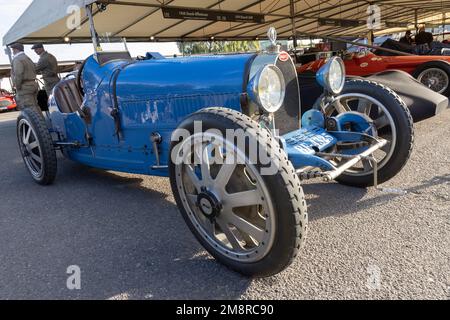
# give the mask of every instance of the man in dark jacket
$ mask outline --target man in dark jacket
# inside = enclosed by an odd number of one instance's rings
[[[35,52],[40,57],[38,62],[36,65],[36,73],[42,75],[44,82],[44,87],[47,93],[47,95],[51,95],[52,90],[60,80],[58,73],[58,63],[55,57],[51,54],[46,51],[45,50],[42,44],[35,44],[32,48]]]
[[[431,49],[431,43],[433,42],[434,38],[433,39],[433,34],[429,32],[426,32],[425,27],[421,26],[423,27],[420,27],[418,32],[415,37],[415,44],[419,46],[420,45],[428,44]]]

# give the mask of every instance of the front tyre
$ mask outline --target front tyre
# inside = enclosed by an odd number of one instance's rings
[[[305,240],[307,224],[307,215],[306,204],[300,182],[286,154],[268,131],[259,127],[257,123],[241,113],[233,110],[221,108],[208,108],[191,115],[180,125],[179,130],[188,133],[183,138],[172,143],[170,169],[171,185],[178,206],[187,224],[198,240],[211,255],[228,267],[247,276],[256,277],[266,277],[279,273],[291,264]],[[237,142],[243,134],[248,142],[245,146]],[[256,162],[251,151],[253,147],[257,147]],[[226,131],[234,133],[237,138],[229,138]],[[196,129],[201,125],[201,130]]]
[[[56,176],[57,168],[57,163],[56,154],[51,137],[44,119],[34,108],[25,108],[20,114],[17,120],[17,136],[19,148],[24,162],[31,176],[36,183],[43,185],[47,185],[52,184]]]
[[[373,154],[378,163],[378,182],[381,183],[388,181],[399,173],[408,161],[412,151],[414,139],[413,120],[408,108],[401,98],[391,89],[378,83],[371,81],[357,79],[346,82],[343,92],[337,97],[335,103],[329,106],[325,111],[328,116],[350,111],[361,113],[370,118],[373,122],[377,133],[377,137],[389,141],[385,146]],[[351,169],[346,171],[336,179],[339,183],[352,186],[365,188],[374,185],[374,169],[369,160],[363,160]]]

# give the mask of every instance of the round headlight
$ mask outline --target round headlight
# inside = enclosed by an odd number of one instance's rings
[[[334,94],[339,94],[343,89],[345,82],[345,77],[346,75],[345,70],[345,66],[341,58],[337,57],[333,57],[318,71],[317,75],[317,79],[320,85],[321,85],[328,91]]]
[[[279,110],[279,109],[283,104],[285,96],[285,82],[284,77],[282,73],[279,68],[274,65],[266,65],[256,76],[253,82],[253,86],[252,90],[257,103],[266,111],[270,113],[273,113]]]

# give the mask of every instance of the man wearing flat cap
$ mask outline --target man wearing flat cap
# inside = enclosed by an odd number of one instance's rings
[[[33,107],[39,110],[37,96],[39,88],[36,79],[35,65],[32,61],[24,52],[24,44],[16,43],[9,46],[12,50],[13,55],[12,66],[12,73],[11,75],[13,83],[16,89],[16,101],[19,109],[21,110],[27,107]]]
[[[44,87],[46,91],[49,97],[52,91],[52,90],[60,80],[58,73],[58,64],[56,58],[51,54],[47,52],[42,44],[38,43],[33,46],[32,48],[39,57],[39,61],[36,65],[36,73],[42,75],[44,82]]]

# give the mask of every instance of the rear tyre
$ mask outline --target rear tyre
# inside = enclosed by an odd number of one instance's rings
[[[420,82],[432,90],[441,94],[447,97],[450,97],[450,64],[444,61],[431,61],[421,65],[414,71],[413,76]]]
[[[52,139],[42,114],[33,108],[24,108],[17,120],[17,137],[20,151],[26,167],[35,182],[42,185],[48,185],[54,182],[57,171],[57,164],[56,153],[53,144]]]
[[[399,173],[408,161],[412,151],[414,140],[414,133],[412,117],[406,105],[403,101],[394,91],[387,87],[378,83],[371,81],[357,79],[346,82],[343,92],[336,99],[339,104],[338,109],[335,105],[331,105],[326,112],[328,116],[343,112],[353,111],[361,113],[370,118],[374,123],[378,137],[389,141],[383,148],[375,152],[373,156],[377,159],[378,165],[378,183],[382,183],[388,181]],[[355,167],[350,170],[346,171],[336,179],[341,184],[364,188],[369,187],[374,185],[374,172],[373,167],[368,160],[359,162]]]
[[[179,130],[190,133],[181,140],[172,143],[171,152],[170,174],[172,189],[178,206],[187,224],[197,239],[212,256],[231,269],[250,277],[265,277],[277,274],[289,266],[297,255],[305,239],[307,224],[307,208],[300,182],[286,154],[268,131],[259,127],[257,123],[244,114],[233,110],[221,108],[208,108],[191,115],[180,125]],[[230,129],[245,132],[245,136],[269,157],[270,164],[263,166],[259,153],[257,161],[250,161],[249,145],[243,147],[233,139],[227,140],[226,131]],[[275,170],[269,174],[261,174],[271,164],[275,164]],[[201,123],[202,129],[200,133],[194,130],[194,123]],[[181,160],[173,161],[175,156]],[[215,130],[215,134],[209,132]]]

